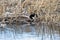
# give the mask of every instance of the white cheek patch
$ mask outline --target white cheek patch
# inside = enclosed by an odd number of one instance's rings
[[[33,19],[35,19],[34,16]]]

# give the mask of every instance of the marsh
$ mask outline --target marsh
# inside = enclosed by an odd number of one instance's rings
[[[3,19],[4,24],[3,22],[2,24],[0,23],[1,24],[0,27],[0,40],[60,40],[60,0],[0,0],[0,21],[1,23]],[[30,19],[28,18],[26,17],[29,16],[31,13],[31,12],[35,13],[39,16],[36,18],[32,17],[34,16],[30,17]],[[31,19],[35,19],[34,20],[33,22],[31,21],[29,20]],[[25,17],[20,17],[23,15]],[[6,22],[7,23],[4,22],[5,20]],[[29,23],[31,22],[33,23]]]

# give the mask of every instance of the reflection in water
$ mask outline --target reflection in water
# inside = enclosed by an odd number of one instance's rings
[[[60,38],[60,36],[57,31],[53,31],[48,28],[46,24],[43,24],[42,26],[42,24],[39,26],[33,24],[27,25],[29,24],[26,24],[22,25],[6,25],[6,27],[2,28],[0,28],[0,40],[59,40]]]

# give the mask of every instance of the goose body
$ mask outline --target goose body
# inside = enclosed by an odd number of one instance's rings
[[[32,23],[34,20],[36,15],[37,18],[37,14],[33,13],[34,14],[30,14],[29,16],[22,15],[24,16],[21,18],[28,20],[26,21]]]

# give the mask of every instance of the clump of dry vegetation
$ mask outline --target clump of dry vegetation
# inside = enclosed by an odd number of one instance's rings
[[[21,10],[22,8],[21,13],[24,11],[23,9],[26,9],[24,10],[29,14],[34,13],[36,13],[37,14],[39,19],[42,21],[48,22],[51,21],[55,23],[56,23],[60,22],[60,16],[59,12],[60,14],[59,8],[60,6],[57,4],[59,4],[59,0],[58,1],[56,0],[23,0],[21,4]]]
[[[45,22],[51,22],[51,21],[55,23],[56,23],[60,22],[60,6],[59,5],[60,1],[58,0],[12,0],[14,1],[10,0],[0,0],[0,15],[4,13],[4,15],[6,11],[7,11],[17,14],[15,15],[19,14],[23,14],[30,15],[31,13],[35,13],[39,16],[38,17],[37,19],[42,22],[44,21]],[[6,9],[9,8],[9,10]]]

